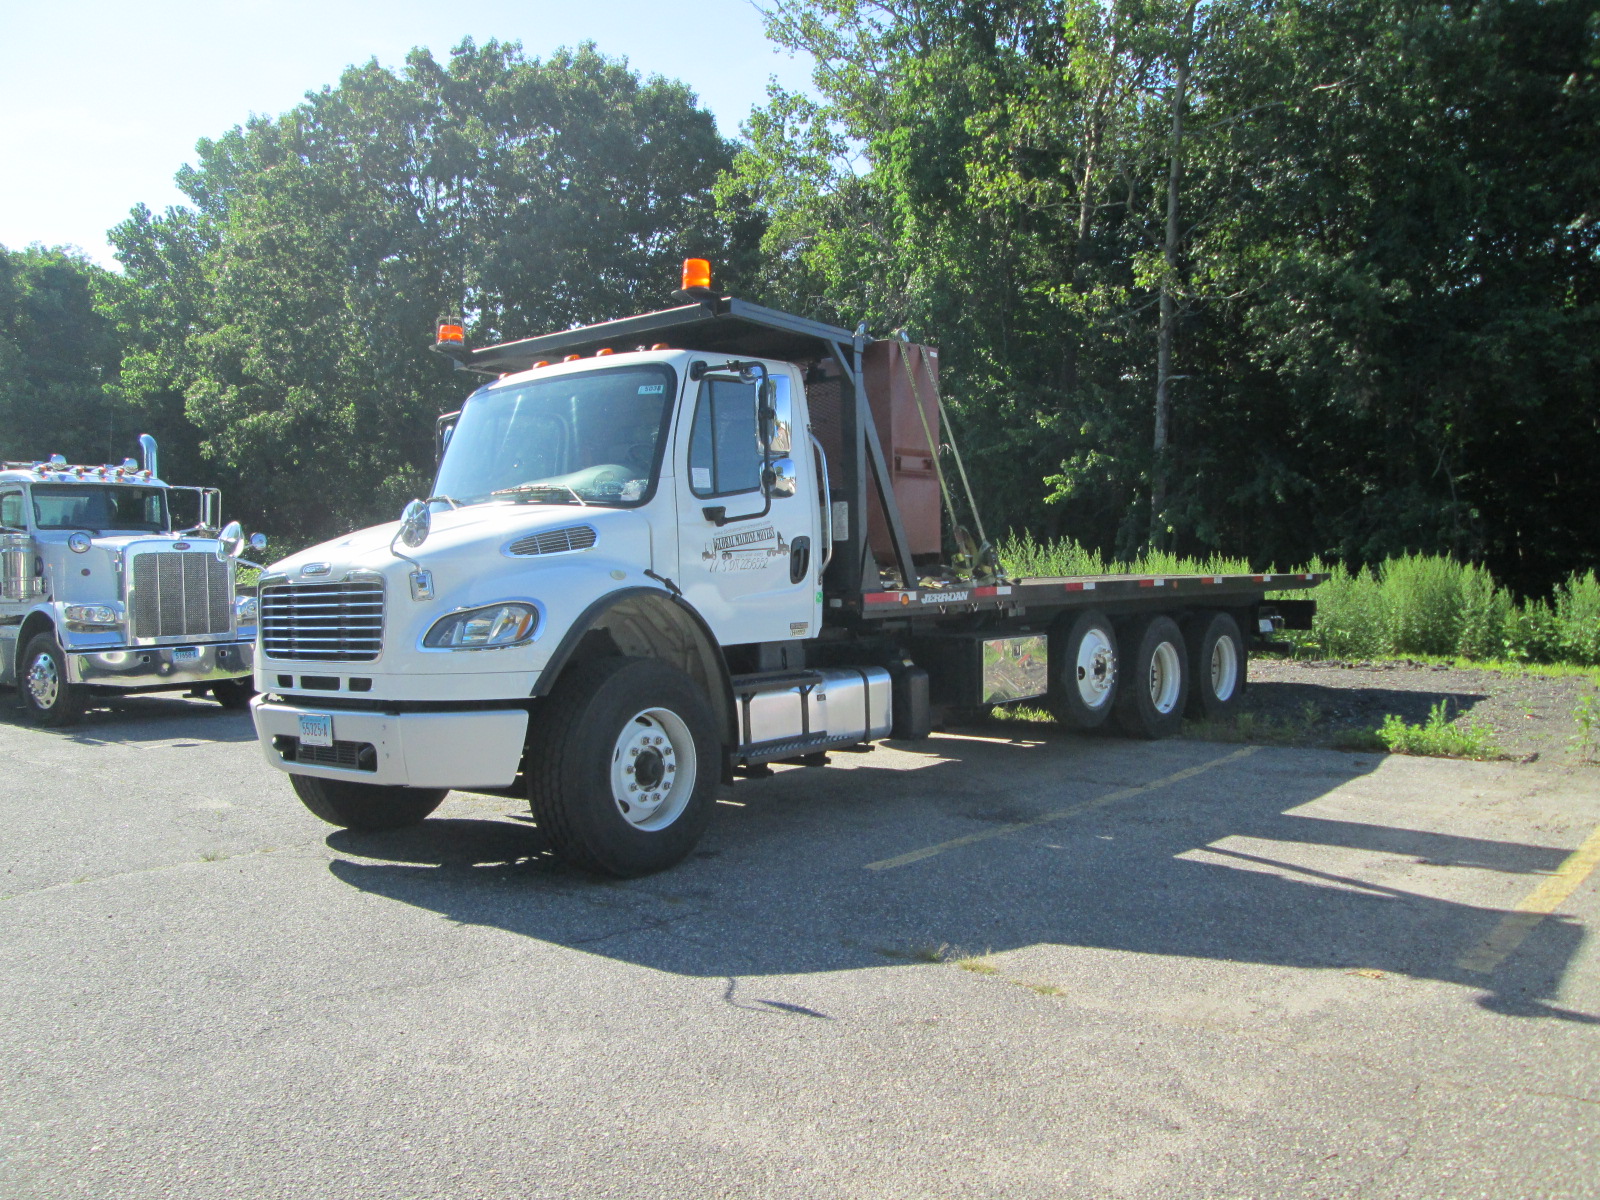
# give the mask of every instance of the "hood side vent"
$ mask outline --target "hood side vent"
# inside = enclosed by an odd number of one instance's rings
[[[597,538],[596,530],[587,524],[539,532],[515,541],[507,547],[507,553],[514,556],[528,556],[561,553],[588,549],[595,545]]]

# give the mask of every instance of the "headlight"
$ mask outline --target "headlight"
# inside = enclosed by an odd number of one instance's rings
[[[468,649],[510,646],[530,641],[538,630],[539,614],[534,606],[522,603],[504,603],[455,613],[436,622],[424,637],[423,647],[438,649]]]
[[[242,596],[235,599],[235,616],[236,624],[241,625],[257,624],[258,620],[259,604],[257,597],[249,596]]]
[[[113,626],[120,624],[120,617],[114,609],[108,606],[67,605],[65,609],[66,619],[70,622],[86,625]]]

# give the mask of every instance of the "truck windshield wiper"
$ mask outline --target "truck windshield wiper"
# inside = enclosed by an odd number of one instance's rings
[[[581,506],[589,505],[576,490],[566,484],[536,483],[523,483],[510,488],[496,490],[490,494],[496,496],[515,496],[542,493],[567,494]]]

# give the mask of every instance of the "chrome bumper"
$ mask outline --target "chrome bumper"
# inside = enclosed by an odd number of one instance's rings
[[[524,709],[500,709],[472,712],[384,714],[283,703],[258,696],[250,703],[256,730],[268,763],[285,772],[374,784],[451,788],[504,787],[514,782],[521,760],[529,717]],[[299,762],[300,714],[331,717],[334,747],[305,749],[317,759]]]
[[[255,645],[253,640],[229,643],[65,652],[68,682],[98,686],[136,688],[170,684],[175,686],[210,683],[223,680],[250,676],[253,672]]]

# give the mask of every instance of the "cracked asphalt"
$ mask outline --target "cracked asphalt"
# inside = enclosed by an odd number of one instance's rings
[[[995,728],[836,758],[830,770],[786,769],[724,789],[711,834],[682,868],[633,883],[599,882],[552,863],[522,810],[507,800],[456,793],[418,830],[358,836],[319,823],[259,755],[247,719],[200,700],[129,699],[62,733],[0,722],[0,1197],[619,1197],[1594,1197],[1600,1194],[1600,980],[1592,930],[1600,915],[1600,769],[1464,763],[1194,742],[1142,743]]]

